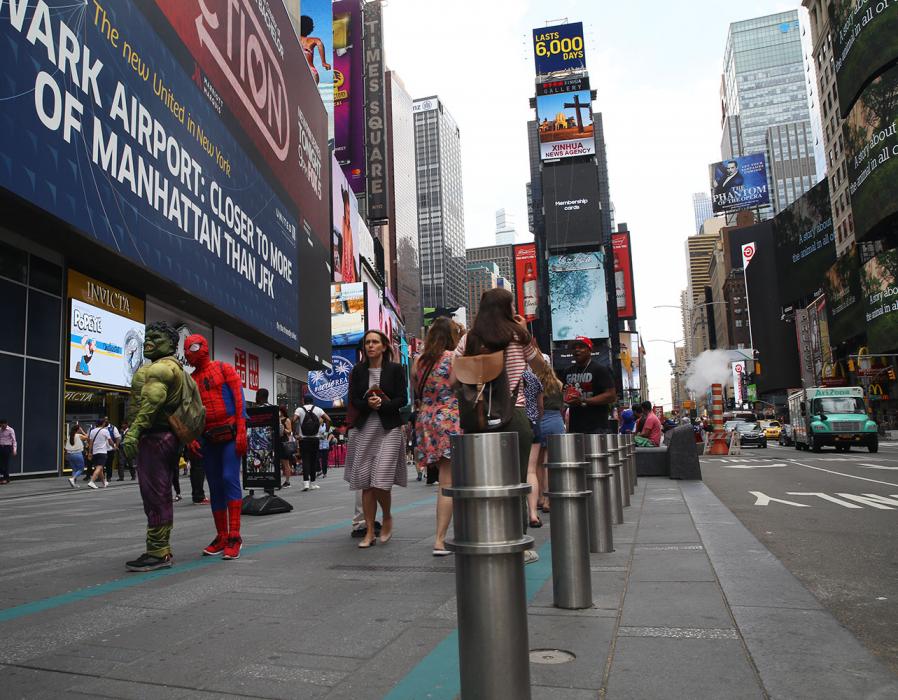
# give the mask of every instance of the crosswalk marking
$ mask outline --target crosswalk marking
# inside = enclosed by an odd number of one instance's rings
[[[898,506],[898,500],[895,500],[873,494],[856,495],[839,493],[838,495],[848,498],[864,505],[883,510],[893,510],[890,506]]]
[[[750,464],[729,464],[723,465],[723,468],[732,469],[752,469],[775,468],[779,468],[787,466],[785,463],[765,463],[757,462]]]
[[[863,507],[821,492],[787,492],[788,495],[801,496],[815,496],[820,498],[837,504],[850,509],[860,509]]]
[[[884,470],[893,470],[898,471],[898,466],[890,466],[882,465],[867,463],[859,463],[859,466],[875,469]]]

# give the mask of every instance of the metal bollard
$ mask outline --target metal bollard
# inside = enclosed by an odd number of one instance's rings
[[[619,482],[622,504],[624,508],[631,506],[629,484],[628,467],[626,453],[626,448],[624,436],[617,435],[616,459],[620,467],[620,480]]]
[[[585,447],[588,469],[586,474],[587,484],[591,492],[587,500],[589,529],[590,551],[594,553],[606,553],[614,551],[612,525],[611,474],[608,465],[609,456],[606,443],[606,436],[591,434],[585,436],[586,443]]]
[[[632,460],[632,468],[631,475],[633,487],[633,491],[635,494],[635,488],[638,483],[636,461],[636,450],[635,435],[631,434],[630,437],[630,445]]]
[[[589,554],[589,535],[587,509],[586,468],[583,434],[549,435],[547,467],[551,502],[551,531],[553,586],[553,602],[556,607],[568,609],[587,608],[593,606]],[[503,697],[515,697],[507,692]]]
[[[619,436],[616,434],[609,434],[605,436],[606,438],[606,445],[609,456],[609,469],[611,473],[611,492],[614,520],[615,523],[620,524],[624,523],[623,510],[624,503],[622,495],[621,474],[621,463],[619,458],[618,449]]]
[[[457,434],[451,437],[453,488],[442,489],[444,494],[453,498],[454,540],[447,542],[447,548],[455,552],[455,558],[461,689],[461,698],[496,698],[501,697],[530,698],[529,644],[523,551],[533,547],[533,538],[523,534],[522,496],[529,492],[531,486],[521,483],[518,462],[518,437],[516,433]]]

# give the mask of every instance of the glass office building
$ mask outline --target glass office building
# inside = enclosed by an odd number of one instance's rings
[[[790,172],[789,182],[777,183],[772,177],[774,153],[769,150],[768,130],[779,125],[809,122],[811,115],[808,99],[798,12],[793,10],[730,24],[726,45],[721,90],[723,137],[721,147],[722,158],[763,152],[767,157],[771,204],[781,205],[791,204],[773,194],[792,189],[795,199],[810,187],[795,192],[795,183],[816,184],[816,168],[812,157],[807,172],[797,173]],[[775,213],[773,206],[762,209],[762,217],[767,218]],[[793,158],[790,153],[787,160],[808,162],[805,156]]]
[[[465,307],[469,293],[467,288],[460,135],[459,127],[437,96],[415,100],[413,107],[415,135],[418,211],[418,229],[423,307]]]

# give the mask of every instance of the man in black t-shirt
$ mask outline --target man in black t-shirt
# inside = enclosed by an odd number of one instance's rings
[[[608,423],[609,405],[617,401],[617,396],[614,379],[611,371],[592,358],[592,340],[579,335],[572,343],[575,364],[558,370],[558,374],[564,385],[563,393],[565,403],[569,410],[568,432],[572,433],[595,434],[613,432]]]

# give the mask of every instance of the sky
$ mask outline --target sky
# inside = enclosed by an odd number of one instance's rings
[[[691,193],[708,190],[708,165],[720,158],[721,120],[719,89],[728,25],[732,22],[796,8],[803,17],[799,1],[772,0],[692,0],[688,3],[551,0],[389,0],[384,9],[386,64],[401,76],[413,98],[437,94],[458,124],[462,140],[466,241],[469,248],[494,242],[495,210],[505,208],[514,214],[519,234],[527,232],[526,185],[529,175],[526,123],[535,117],[528,104],[535,91],[531,29],[569,21],[583,21],[586,38],[586,60],[592,88],[599,92],[594,108],[603,113],[611,193],[617,223],[626,222],[632,235],[638,323],[645,345],[651,397],[656,404],[672,402],[668,361],[673,359],[673,343],[648,340],[682,341],[683,333],[679,309],[653,307],[679,304],[679,291],[686,287],[685,238],[695,233]]]

